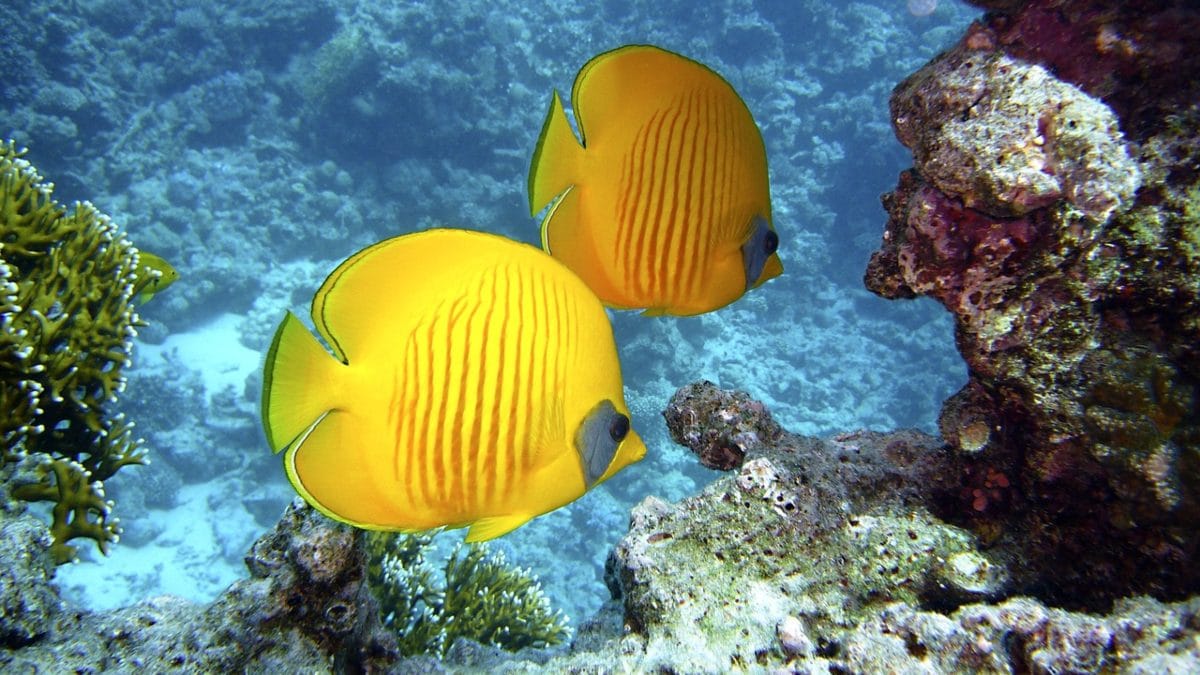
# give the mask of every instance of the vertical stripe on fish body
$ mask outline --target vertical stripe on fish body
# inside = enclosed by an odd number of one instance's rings
[[[582,67],[572,90],[572,105],[582,138],[575,139],[560,98],[555,92],[531,166],[529,184],[531,214],[550,204],[542,225],[543,247],[579,274],[606,304],[614,307],[646,309],[649,313],[697,314],[723,307],[782,271],[772,221],[765,147],[747,106],[727,82],[704,65],[656,47],[633,45],[601,54]]]

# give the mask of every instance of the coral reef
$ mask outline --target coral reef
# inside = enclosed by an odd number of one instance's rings
[[[650,497],[635,509],[630,531],[609,559],[610,585],[621,604],[627,633],[598,651],[636,669],[666,668],[683,671],[788,668],[805,672],[966,672],[1059,672],[1195,666],[1197,629],[1191,619],[1199,601],[1165,604],[1144,597],[1120,601],[1106,617],[1052,609],[1031,598],[1014,597],[1011,579],[1020,566],[1003,547],[984,547],[981,538],[932,516],[936,503],[951,491],[972,459],[944,447],[936,438],[915,432],[884,433],[854,432],[823,440],[783,434],[749,446],[736,474],[719,480],[699,495],[672,505]],[[681,388],[665,411],[673,436],[694,439],[692,451],[703,451],[709,439],[745,434],[746,420],[770,429],[769,414],[745,396],[704,383]]]
[[[980,537],[932,516],[932,505],[953,488],[968,458],[945,448],[938,439],[918,432],[854,432],[823,440],[781,432],[750,446],[735,473],[718,480],[701,493],[672,504],[650,497],[634,509],[630,530],[609,557],[607,578],[614,600],[579,630],[570,651],[541,660],[502,654],[460,642],[435,669],[442,672],[1191,672],[1200,660],[1200,629],[1195,622],[1200,600],[1166,603],[1146,597],[1122,598],[1104,615],[1073,612],[1012,594],[1011,576],[1021,565],[1001,548],[985,547]],[[679,389],[667,411],[673,436],[694,439],[692,450],[700,455],[711,438],[732,438],[752,428],[772,428],[769,412],[746,395],[701,383]]]
[[[397,633],[401,652],[406,655],[443,655],[460,638],[509,651],[557,645],[569,635],[564,615],[552,610],[536,579],[529,572],[508,564],[502,552],[491,552],[486,544],[459,545],[446,559],[439,576],[425,557],[434,537],[430,534],[415,535],[373,532],[368,534],[369,580],[378,598],[385,626]]]
[[[382,670],[398,658],[392,637],[379,624],[377,607],[364,582],[365,557],[361,533],[328,520],[298,501],[291,506],[273,530],[257,540],[245,560],[251,576],[234,584],[210,605],[197,605],[172,596],[161,596],[105,614],[88,612],[64,603],[47,581],[53,568],[43,547],[33,539],[29,516],[6,517],[2,526],[13,547],[11,555],[23,565],[6,566],[8,587],[20,591],[21,603],[12,603],[8,590],[1,596],[0,635],[8,636],[0,652],[0,667],[7,671],[41,672],[45,667],[74,672],[118,671],[261,672],[336,672]],[[13,529],[27,533],[22,537],[7,535]]]
[[[128,421],[110,410],[126,383],[121,371],[130,365],[133,338],[140,321],[132,300],[161,274],[139,264],[139,252],[105,215],[86,202],[67,209],[53,200],[52,188],[9,142],[0,144],[0,306],[0,371],[4,385],[0,392],[0,407],[7,411],[0,423],[0,463],[15,498],[52,503],[51,550],[57,563],[74,560],[77,550],[69,542],[80,537],[94,540],[102,552],[119,537],[120,528],[102,484],[124,466],[143,463],[144,452]]]
[[[947,491],[934,511],[1027,560],[1013,577],[1014,587],[1064,605],[1104,610],[1115,598],[1141,592],[1174,599],[1200,590],[1200,260],[1197,244],[1200,239],[1200,107],[1199,11],[1194,3],[1166,0],[1108,3],[1091,0],[1035,0],[1004,5],[970,28],[959,44],[895,87],[890,105],[896,135],[912,152],[915,165],[883,199],[889,218],[882,246],[871,258],[865,277],[867,288],[886,298],[933,297],[954,315],[958,348],[969,366],[970,382],[944,404],[939,422],[943,437],[963,456],[955,490]]]

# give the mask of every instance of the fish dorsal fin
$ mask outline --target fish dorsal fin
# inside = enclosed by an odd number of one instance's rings
[[[578,74],[572,89],[572,105],[578,128],[586,147],[606,139],[610,131],[627,134],[636,133],[636,128],[630,125],[630,120],[644,120],[674,97],[697,88],[723,87],[733,93],[732,87],[719,75],[703,64],[678,54],[649,45],[627,45],[598,55],[585,64]]]
[[[523,514],[507,515],[482,518],[470,525],[465,541],[469,543],[480,542],[496,538],[514,530],[530,520],[531,516]]]
[[[482,233],[447,229],[432,229],[426,231],[385,240],[363,250],[346,260],[329,275],[313,299],[312,316],[316,329],[339,358],[346,363],[364,347],[409,333],[428,305],[444,296],[444,287],[460,284],[457,266],[446,264],[448,250],[457,258],[476,261],[496,256],[496,249]]]
[[[530,215],[535,215],[555,198],[560,196],[573,185],[578,176],[577,168],[584,149],[572,130],[560,97],[555,90],[532,158],[527,188],[529,200]]]

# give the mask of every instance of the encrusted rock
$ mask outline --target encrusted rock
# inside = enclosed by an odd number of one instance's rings
[[[172,596],[157,597],[108,613],[90,613],[55,602],[33,630],[26,621],[25,640],[6,643],[7,650],[0,652],[0,666],[7,670],[53,668],[77,673],[107,669],[162,672],[180,669],[195,672],[343,672],[347,670],[380,670],[397,661],[394,639],[381,630],[376,605],[363,582],[364,566],[361,533],[330,521],[298,500],[293,503],[274,530],[256,542],[246,561],[252,577],[235,583],[207,607]],[[19,580],[22,599],[55,598],[47,578],[34,575]],[[22,556],[45,555],[41,542],[13,550]]]
[[[1192,460],[1200,450],[1200,224],[1200,183],[1195,174],[1200,157],[1200,41],[1200,6],[1179,0],[1097,1],[1036,0],[1011,4],[973,24],[960,43],[895,88],[891,104],[897,137],[913,151],[915,168],[902,173],[895,190],[883,197],[889,218],[881,247],[872,257],[864,278],[869,289],[885,298],[933,297],[955,316],[957,345],[968,365],[969,383],[945,403],[938,423],[944,438],[962,457],[957,491],[947,491],[937,507],[990,543],[999,543],[1022,561],[1010,582],[1048,599],[1102,612],[1114,598],[1143,591],[1177,599],[1200,590],[1200,464]]]

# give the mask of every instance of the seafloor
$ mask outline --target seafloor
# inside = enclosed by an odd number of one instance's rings
[[[76,0],[0,6],[0,137],[12,139],[65,203],[90,199],[139,247],[173,263],[181,278],[144,304],[124,388],[102,412],[134,420],[149,460],[103,480],[122,532],[103,556],[86,536],[73,540],[80,561],[56,566],[47,549],[52,504],[22,499],[16,435],[5,437],[4,573],[0,574],[0,666],[34,672],[123,670],[640,671],[1194,671],[1200,668],[1200,492],[1200,64],[1195,3],[1162,1],[850,2],[373,3],[296,2],[158,3]],[[401,657],[366,591],[363,537],[300,506],[262,435],[258,412],[263,354],[285,309],[305,317],[312,293],[337,262],[374,240],[435,226],[473,227],[536,243],[539,230],[526,209],[526,174],[551,89],[568,90],[577,69],[596,53],[626,43],[655,43],[706,63],[735,85],[763,130],[785,274],[719,312],[683,319],[612,313],[634,425],[647,441],[648,457],[575,502],[489,545],[538,577],[552,607],[570,616],[573,640],[515,655],[462,639],[442,656]],[[442,556],[461,533],[439,535]]]

